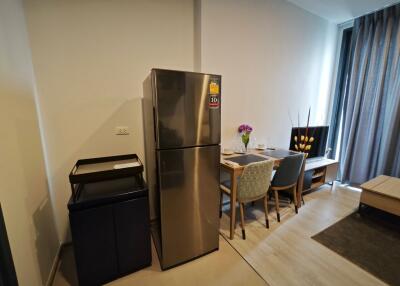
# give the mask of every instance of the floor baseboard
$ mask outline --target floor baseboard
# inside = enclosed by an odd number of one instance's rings
[[[66,243],[61,243],[58,248],[57,252],[54,258],[50,273],[49,274],[48,278],[45,285],[48,286],[52,286],[55,276],[60,260],[60,255],[63,248],[65,247]]]

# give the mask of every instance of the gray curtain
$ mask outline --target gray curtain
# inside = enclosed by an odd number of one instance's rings
[[[372,14],[361,17],[355,20],[351,47],[351,67],[347,75],[341,137],[340,172],[342,181],[355,184],[360,184],[378,175],[382,174],[400,177],[400,5],[396,5]]]

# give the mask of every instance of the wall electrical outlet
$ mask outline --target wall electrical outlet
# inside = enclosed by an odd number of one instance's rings
[[[129,135],[129,128],[126,126],[119,126],[115,128],[115,134],[118,135]]]

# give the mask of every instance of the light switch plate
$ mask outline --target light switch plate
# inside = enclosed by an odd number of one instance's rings
[[[129,135],[129,128],[126,126],[119,126],[115,128],[115,135]]]

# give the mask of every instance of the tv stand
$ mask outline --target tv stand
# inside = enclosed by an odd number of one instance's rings
[[[317,161],[326,160],[326,158],[324,157],[314,157],[316,158],[312,158],[306,159],[307,164],[308,163],[312,163]]]
[[[298,186],[298,190],[302,190],[302,192],[298,192],[298,204],[301,205],[301,196],[304,194],[312,191],[327,183],[330,183],[336,180],[338,169],[339,162],[335,160],[324,158],[326,157],[320,157],[314,158],[307,159],[304,166],[303,165],[304,171],[303,176],[299,179]]]

